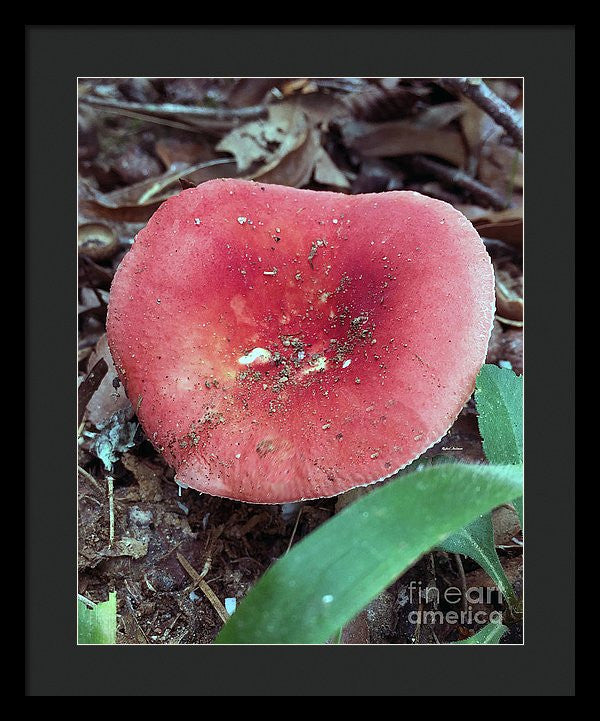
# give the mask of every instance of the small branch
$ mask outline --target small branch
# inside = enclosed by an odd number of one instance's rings
[[[78,464],[77,468],[78,472],[83,476],[103,495],[104,491],[98,482],[93,476],[80,466]]]
[[[493,119],[496,123],[502,127],[513,140],[519,150],[523,151],[523,126],[521,116],[502,99],[498,96],[480,79],[463,77],[459,78],[441,78],[439,82],[445,89],[464,94]]]
[[[114,484],[112,476],[107,476],[107,493],[109,505],[109,547],[112,547],[114,540],[115,523],[114,520]]]
[[[476,199],[480,202],[497,210],[502,210],[508,207],[509,204],[505,198],[494,190],[485,185],[463,171],[441,163],[424,156],[414,156],[413,163],[415,169],[432,175],[442,182],[447,185],[460,187],[466,190]]]
[[[176,556],[180,563],[194,582],[192,590],[199,588],[205,595],[212,605],[215,610],[225,623],[229,618],[229,614],[223,605],[207,583],[203,579],[203,575],[198,573],[194,567],[189,562],[181,553],[177,552]]]
[[[302,505],[299,510],[289,542],[286,550],[284,556],[288,553],[292,545],[298,526],[299,522],[303,509]]]
[[[262,105],[237,108],[212,108],[171,103],[159,104],[147,104],[91,97],[82,97],[79,102],[98,107],[109,108],[167,116],[177,116],[186,115],[196,119],[227,122],[240,120],[245,121],[257,119],[265,116],[267,112],[266,106]]]
[[[458,569],[461,581],[462,599],[462,609],[466,612],[468,607],[467,590],[467,584],[466,577],[460,554],[454,554],[454,556]]]

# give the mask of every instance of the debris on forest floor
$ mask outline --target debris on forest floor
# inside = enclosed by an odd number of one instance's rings
[[[410,189],[451,203],[474,223],[492,257],[497,277],[497,311],[486,361],[523,373],[522,207],[522,87],[521,80],[360,78],[227,79],[209,78],[123,79],[102,78],[79,80],[79,426],[78,431],[79,593],[91,602],[106,601],[109,591],[117,591],[117,642],[130,644],[211,643],[228,614],[277,558],[342,508],[355,493],[301,504],[286,515],[279,506],[257,506],[209,496],[176,485],[172,471],[145,437],[135,418],[140,399],[127,399],[115,371],[105,338],[106,310],[112,276],[137,233],[164,200],[186,188],[217,177],[241,177],[299,187],[355,193]],[[472,620],[456,625],[423,623],[417,612],[444,610],[432,589],[491,584],[474,562],[437,551],[427,554],[342,630],[340,643],[446,643],[465,638],[479,627]],[[426,464],[446,459],[481,462],[484,458],[474,405],[470,401],[446,436],[418,460]],[[506,572],[522,592],[522,540],[510,509],[500,509],[494,516],[497,549]],[[521,625],[512,622],[506,642],[521,643]],[[472,605],[485,616],[502,605],[494,601]],[[431,591],[425,600],[410,590],[416,587]]]

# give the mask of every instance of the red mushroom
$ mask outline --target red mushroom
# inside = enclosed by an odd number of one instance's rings
[[[109,343],[118,371],[148,437],[174,467],[179,482],[210,494],[257,503],[278,503],[336,495],[351,488],[384,479],[410,463],[444,435],[471,394],[485,356],[494,314],[494,281],[491,263],[480,237],[465,217],[448,204],[409,191],[351,196],[236,180],[213,180],[171,198],[157,210],[119,266],[111,290],[107,327]]]

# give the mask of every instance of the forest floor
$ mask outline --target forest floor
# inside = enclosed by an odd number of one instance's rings
[[[92,601],[106,600],[108,591],[117,590],[119,644],[211,643],[224,623],[215,604],[198,587],[193,575],[205,572],[204,580],[219,600],[241,599],[276,559],[364,490],[289,506],[248,504],[206,495],[176,485],[173,473],[136,423],[135,411],[118,385],[105,338],[106,312],[112,275],[136,235],[163,200],[185,188],[215,177],[240,177],[298,187],[356,193],[409,189],[447,201],[463,212],[478,229],[494,262],[497,282],[497,314],[486,360],[523,373],[522,342],[522,155],[514,129],[493,119],[495,110],[471,99],[450,83],[424,79],[105,79],[79,80],[79,371],[80,427],[78,432],[79,594]],[[371,603],[343,632],[342,643],[436,644],[465,639],[487,621],[492,610],[504,611],[501,597],[467,600],[464,589],[494,586],[481,569],[470,559],[436,551],[429,553]],[[474,405],[471,399],[447,435],[418,461],[439,457],[479,462],[484,458]],[[508,506],[493,513],[499,559],[519,596],[522,592],[522,538],[514,512]],[[449,610],[443,592],[452,586],[463,590],[461,623],[421,622],[416,611]],[[486,80],[488,86],[518,120],[522,109],[521,80]],[[510,631],[501,643],[522,643],[522,626],[503,614]]]

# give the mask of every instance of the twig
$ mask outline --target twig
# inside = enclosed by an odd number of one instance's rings
[[[211,604],[224,623],[229,619],[229,614],[223,605],[207,583],[203,580],[203,576],[196,571],[196,570],[182,554],[177,552],[177,557],[180,563],[194,582],[194,586],[191,590],[198,588],[204,593]]]
[[[126,600],[127,604],[134,622],[145,641],[146,644],[149,644],[149,641],[147,637],[136,616],[135,611],[130,599],[127,595]]]
[[[422,601],[420,601],[418,609],[417,621],[413,638],[413,642],[418,645],[420,638],[420,633],[422,621],[422,616],[424,605]]]
[[[456,562],[461,580],[462,600],[462,609],[466,612],[468,608],[467,591],[467,586],[466,577],[460,554],[453,554]]]
[[[301,515],[303,510],[303,507],[301,507],[297,515],[297,516],[293,530],[286,550],[284,554],[285,556],[288,553],[291,547],[296,533],[300,518]]]
[[[433,175],[445,184],[458,186],[466,190],[475,198],[480,202],[490,206],[497,210],[502,210],[508,207],[509,204],[505,198],[495,191],[474,178],[463,171],[438,162],[427,157],[418,155],[413,158],[414,169]]]
[[[99,107],[109,108],[160,115],[173,116],[187,115],[198,119],[222,121],[251,120],[258,119],[265,116],[267,112],[266,106],[262,105],[237,108],[212,108],[171,103],[159,104],[147,104],[91,97],[82,97],[79,102]]]
[[[140,120],[148,123],[152,123],[175,128],[191,132],[199,132],[200,128],[195,126],[190,123],[180,122],[147,114],[134,112],[118,108],[102,107],[98,109],[101,111],[109,114],[131,118],[135,120]]]
[[[96,479],[88,472],[78,465],[77,467],[78,471],[82,475],[102,494],[104,493],[102,488]]]
[[[475,78],[460,77],[458,78],[446,78],[439,81],[441,85],[447,89],[464,94],[493,119],[499,125],[504,128],[507,133],[513,140],[518,149],[523,151],[523,128],[521,116],[502,99],[493,92],[481,79]]]
[[[108,493],[109,511],[109,547],[113,545],[114,539],[114,487],[113,480],[112,476],[107,476]]]

